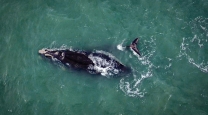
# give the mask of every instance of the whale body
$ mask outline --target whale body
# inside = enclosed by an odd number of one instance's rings
[[[85,70],[90,73],[93,74],[109,75],[114,75],[122,72],[129,71],[129,68],[123,65],[121,62],[117,61],[114,56],[109,53],[102,51],[87,52],[85,51],[66,49],[50,49],[44,48],[40,50],[39,49],[39,54],[45,57],[62,63],[63,64],[68,67],[72,67],[72,68]]]

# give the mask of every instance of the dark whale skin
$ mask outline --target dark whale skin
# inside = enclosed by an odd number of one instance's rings
[[[78,69],[86,70],[90,73],[96,74],[101,73],[102,73],[102,71],[98,71],[95,69],[98,65],[101,68],[106,68],[113,73],[117,74],[123,72],[129,72],[130,70],[129,68],[125,66],[121,63],[115,59],[108,55],[103,53],[97,52],[91,52],[79,51],[75,51],[67,49],[62,50],[56,49],[44,49],[46,48],[39,50],[39,54],[47,58],[54,60],[54,59],[58,61],[67,66],[69,66],[73,68]],[[99,58],[99,60],[95,61],[94,58]]]

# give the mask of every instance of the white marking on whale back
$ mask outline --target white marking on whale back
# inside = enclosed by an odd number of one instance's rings
[[[106,76],[116,74],[118,74],[119,70],[115,68],[115,64],[111,58],[111,60],[107,60],[102,58],[98,56],[94,56],[93,54],[90,54],[88,57],[93,61],[94,65],[95,66],[88,66],[90,67],[87,69],[91,70],[95,70],[97,73],[101,73],[101,75]]]
[[[110,53],[102,50],[95,50],[94,53],[98,53],[106,55],[112,59],[113,60],[117,60],[118,62],[118,59]],[[119,62],[122,64],[120,61]]]

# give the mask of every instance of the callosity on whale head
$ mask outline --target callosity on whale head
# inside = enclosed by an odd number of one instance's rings
[[[40,54],[46,57],[51,58],[55,58],[59,59],[61,57],[60,53],[61,55],[61,51],[57,50],[55,50],[43,48],[44,49],[42,49],[38,51],[39,53]]]
[[[38,51],[40,53],[38,54],[43,54],[47,53],[48,50],[46,49],[42,49]]]
[[[86,70],[90,73],[97,74],[95,73],[99,73],[102,75],[111,75],[121,73],[119,72],[129,71],[130,69],[126,67],[121,63],[115,59],[114,59],[112,55],[103,53],[104,52],[93,52],[77,51],[66,49],[48,49],[44,48],[44,49],[39,50],[39,54],[40,54],[43,56],[54,60],[54,59],[60,62],[69,67],[77,68]]]

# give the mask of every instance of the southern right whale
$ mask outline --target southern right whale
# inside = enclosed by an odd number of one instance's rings
[[[124,66],[121,62],[117,61],[114,56],[106,52],[102,51],[98,51],[90,52],[78,50],[66,49],[50,49],[44,48],[40,50],[39,49],[39,54],[40,54],[45,57],[53,60],[58,61],[65,65],[65,66],[70,67],[77,69],[87,70],[89,73],[96,74],[100,73],[102,75],[112,75],[117,74],[123,72],[129,72],[130,70],[128,67]]]
[[[78,50],[66,49],[52,49],[44,48],[40,50],[39,49],[39,54],[40,54],[45,57],[53,60],[58,61],[65,65],[65,66],[72,67],[77,69],[81,69],[86,70],[90,73],[95,74],[99,73],[103,75],[110,75],[117,74],[123,72],[129,72],[132,70],[128,67],[127,67],[117,60],[114,56],[109,53],[102,51],[94,51],[90,52]],[[129,47],[139,55],[141,56],[141,55],[137,47],[138,39],[137,37],[135,40],[133,40]]]

